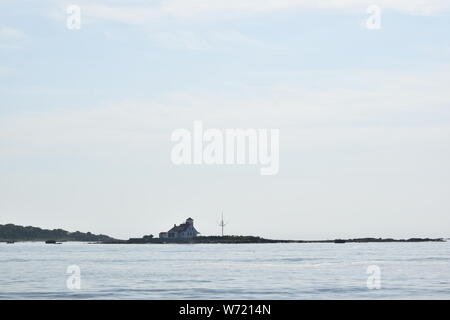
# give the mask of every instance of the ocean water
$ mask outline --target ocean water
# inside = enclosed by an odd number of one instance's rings
[[[65,243],[61,245],[48,245],[41,243],[0,244],[0,299],[450,299],[450,243],[431,243],[306,244],[187,244],[107,245],[80,243]],[[67,273],[68,267],[71,272],[79,268],[80,274]]]

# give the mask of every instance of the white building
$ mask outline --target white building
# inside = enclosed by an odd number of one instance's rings
[[[188,218],[185,223],[178,225],[179,226],[176,225],[168,231],[166,232],[162,232],[159,234],[159,238],[183,239],[187,239],[195,237],[200,233],[195,229],[194,225],[194,221],[192,218]]]

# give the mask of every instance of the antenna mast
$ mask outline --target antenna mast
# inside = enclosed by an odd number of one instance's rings
[[[221,226],[222,238],[224,235],[224,228],[226,225],[226,224],[223,219],[223,213],[222,211],[221,220],[219,223],[220,228]]]

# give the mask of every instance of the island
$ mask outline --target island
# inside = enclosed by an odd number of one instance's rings
[[[0,225],[0,242],[4,242],[11,243],[23,241],[43,241],[49,244],[60,242],[74,241],[87,242],[93,242],[112,241],[116,239],[105,235],[97,235],[90,232],[84,233],[79,231],[71,232],[61,229],[55,229],[51,230],[38,228],[39,227],[25,226],[21,226],[13,224],[6,224],[4,225]]]
[[[247,244],[282,243],[333,243],[337,244],[354,243],[367,243],[406,242],[445,242],[446,240],[442,238],[415,238],[403,239],[381,238],[363,238],[341,239],[315,240],[288,240],[268,239],[257,236],[239,236],[235,235],[213,236],[195,236],[188,238],[178,238],[162,237],[156,238],[152,235],[145,235],[140,238],[131,238],[127,240],[116,239],[106,235],[88,232],[84,233],[79,231],[71,232],[61,229],[48,230],[30,226],[22,226],[10,224],[0,225],[0,242],[12,243],[23,241],[41,241],[50,244],[58,244],[69,241],[88,242],[94,244]]]
[[[102,243],[109,244],[164,244],[168,243],[189,244],[216,244],[220,243],[225,244],[248,244],[252,243],[256,244],[273,243],[334,243],[338,244],[343,243],[363,243],[378,242],[376,243],[387,242],[445,242],[444,238],[415,238],[403,239],[381,238],[365,238],[343,239],[317,240],[290,240],[268,239],[256,236],[245,236],[228,235],[224,236],[199,236],[188,239],[186,239],[152,238],[154,237],[145,236],[141,238],[131,238],[127,240],[118,240],[106,241]]]

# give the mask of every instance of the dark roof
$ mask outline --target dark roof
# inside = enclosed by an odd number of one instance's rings
[[[190,224],[185,223],[183,224],[178,225],[180,226],[176,226],[176,225],[167,232],[167,233],[172,232],[176,232],[178,233],[186,231],[190,225]],[[193,227],[194,233],[195,231],[198,235],[200,233]]]
[[[189,225],[185,223],[183,224],[178,225],[180,226],[176,226],[176,225],[167,232],[184,232],[189,226]]]

